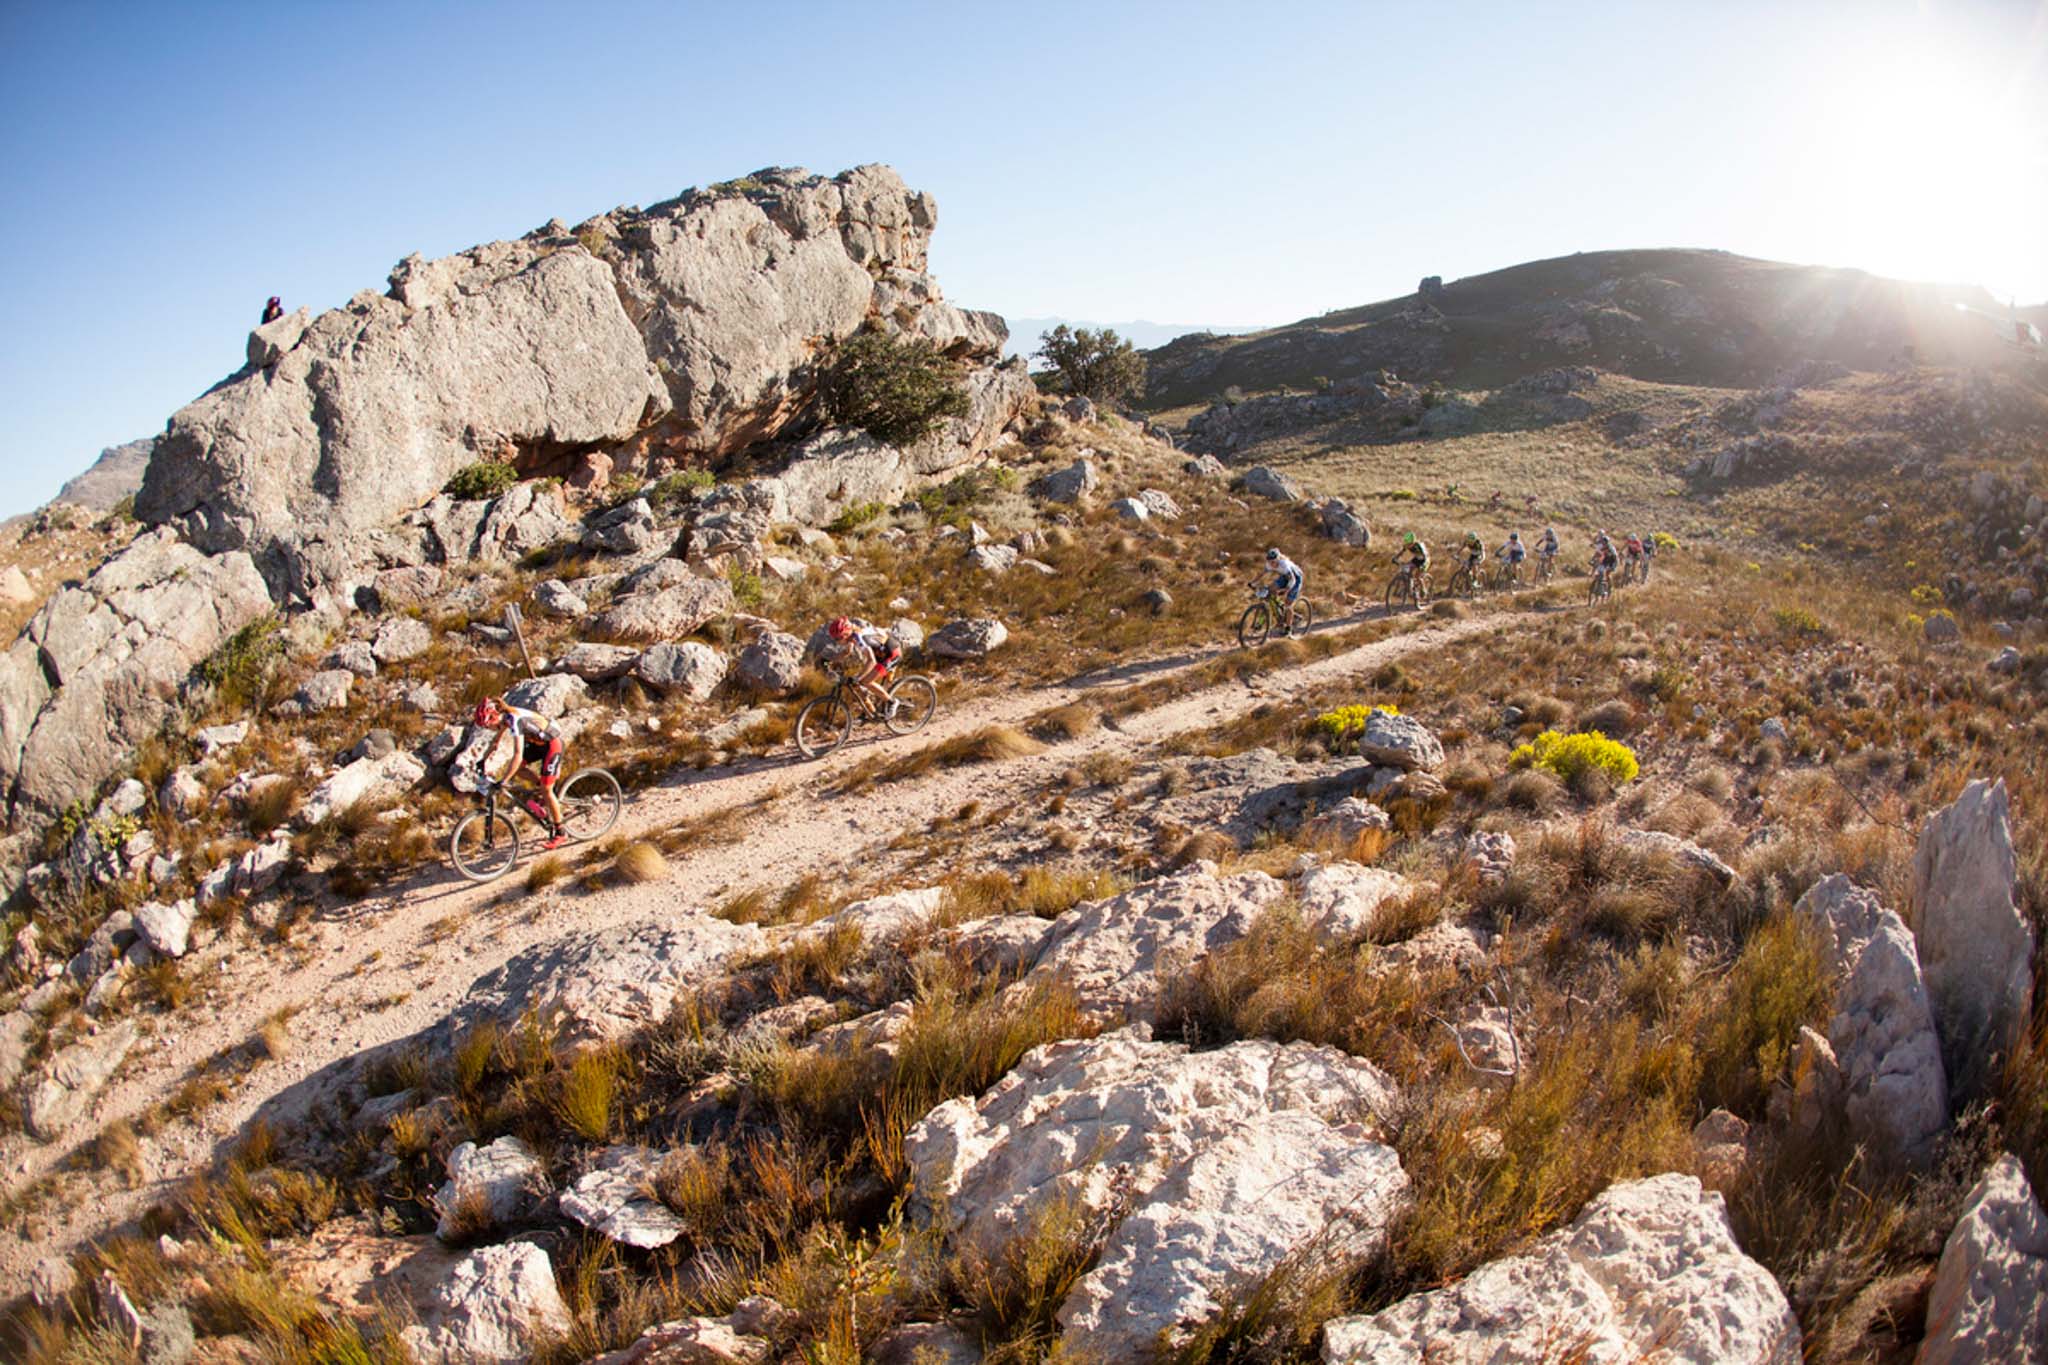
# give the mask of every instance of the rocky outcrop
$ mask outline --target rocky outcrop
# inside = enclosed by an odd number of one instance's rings
[[[29,1134],[41,1141],[52,1141],[85,1115],[137,1041],[138,1031],[134,1020],[123,1020],[96,1036],[76,1042],[58,1052],[47,1065],[41,1078],[29,1092],[22,1111]]]
[[[493,1229],[511,1225],[534,1216],[552,1188],[545,1169],[532,1149],[517,1137],[506,1135],[481,1147],[467,1140],[453,1149],[446,1160],[447,1181],[433,1200],[438,1213],[437,1235],[444,1241],[471,1240]]]
[[[549,1254],[531,1242],[515,1242],[481,1248],[456,1263],[445,1280],[433,1289],[421,1323],[403,1328],[400,1339],[420,1365],[518,1365],[528,1359],[536,1339],[545,1334],[566,1334],[572,1325],[570,1315],[558,1291]]]
[[[757,954],[767,948],[767,934],[757,926],[737,924],[682,910],[665,923],[581,932],[525,951],[476,981],[452,1021],[457,1028],[487,1017],[511,1027],[530,1010],[555,1024],[560,1042],[574,1044],[616,1038],[664,1019],[679,992],[700,984],[705,976],[738,957]]]
[[[300,822],[308,826],[316,825],[361,803],[367,808],[397,799],[426,776],[426,765],[410,753],[402,750],[388,753],[380,758],[361,758],[343,767],[321,782],[308,797],[299,814]]]
[[[635,660],[631,673],[635,679],[656,692],[677,695],[696,701],[707,700],[725,678],[728,667],[725,657],[709,646],[694,640],[680,643],[664,642],[652,646]]]
[[[597,1153],[583,1173],[563,1192],[558,1203],[564,1215],[610,1239],[631,1247],[650,1248],[668,1245],[687,1229],[682,1221],[649,1193],[662,1160],[658,1154],[642,1147],[613,1147]]]
[[[53,501],[71,504],[99,512],[109,511],[139,490],[156,439],[154,435],[102,450],[92,465],[62,486]]]
[[[1972,1365],[1976,1362],[1999,1361],[2015,1365],[2037,1365],[2048,1360],[2048,1221],[2016,1156],[2000,1155],[1969,1194],[1957,1224],[1945,1243],[1927,1305],[1925,1331],[1917,1365]]]
[[[232,554],[210,558],[161,531],[141,536],[79,586],[63,589],[47,602],[0,660],[0,791],[12,824],[38,828],[58,811],[88,795],[117,770],[131,748],[161,727],[195,668],[239,630],[262,616],[271,606],[263,583],[248,555]]]
[[[1333,1257],[1364,1252],[1379,1244],[1407,1182],[1392,1151],[1376,1139],[1395,1097],[1390,1083],[1370,1064],[1325,1047],[1248,1040],[1202,1054],[1152,1040],[1142,1025],[1097,1038],[1040,1046],[984,1097],[955,1099],[938,1106],[911,1130],[905,1145],[920,1199],[943,1220],[953,1240],[987,1257],[1053,1219],[1103,1243],[1095,1267],[1069,1294],[1059,1311],[1068,1348],[1089,1359],[1146,1360],[1157,1338],[1206,1321],[1232,1294],[1252,1287],[1284,1259],[1324,1236]]]
[[[958,619],[946,623],[925,640],[925,652],[934,657],[961,660],[975,660],[984,658],[1008,641],[1008,630],[1000,620],[990,618]]]
[[[1175,874],[1140,885],[1116,897],[1080,905],[1056,922],[1032,975],[1062,979],[1075,990],[1085,1011],[1098,1018],[1154,1019],[1165,984],[1212,952],[1247,935],[1260,910],[1285,898],[1285,886],[1261,871],[1220,877],[1214,863],[1200,862]]]
[[[1373,710],[1358,742],[1360,755],[1376,765],[1408,771],[1421,770],[1435,773],[1444,764],[1444,752],[1440,741],[1425,726],[1409,717]]]
[[[639,641],[674,640],[690,634],[714,618],[732,610],[734,604],[730,589],[723,581],[687,576],[663,586],[642,588],[619,599],[591,621],[592,633],[611,639]]]
[[[1837,873],[1818,882],[1801,897],[1795,911],[1820,927],[1838,984],[1828,1038],[1844,1075],[1846,1112],[1853,1130],[1888,1160],[1916,1164],[1925,1161],[1948,1121],[1947,1086],[1933,1021],[1912,935],[1898,916],[1845,876]]]
[[[1297,894],[1303,920],[1319,937],[1336,942],[1358,942],[1372,930],[1382,908],[1407,894],[1411,887],[1403,876],[1384,869],[1344,861],[1326,865],[1312,865],[1303,870],[1297,882]]]
[[[2009,804],[2004,782],[1972,781],[1954,803],[1928,818],[1912,859],[1918,948],[1949,1081],[1961,1101],[1979,1094],[1990,1055],[2009,1052],[2026,1027],[2032,989],[2031,960],[2034,939],[2016,904],[2017,863],[2009,824]]]
[[[1590,1203],[1569,1228],[1546,1238],[1528,1253],[1488,1264],[1454,1286],[1411,1297],[1375,1315],[1334,1319],[1325,1326],[1322,1357],[1327,1365],[1399,1365],[1403,1362],[1487,1362],[1491,1365],[1532,1365],[1565,1359],[1601,1363],[1651,1359],[1681,1365],[1795,1365],[1802,1351],[1799,1327],[1784,1294],[1768,1271],[1744,1254],[1731,1233],[1722,1199],[1688,1175],[1667,1174],[1614,1186]]]

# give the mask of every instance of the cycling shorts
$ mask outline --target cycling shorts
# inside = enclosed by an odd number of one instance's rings
[[[550,787],[559,776],[565,752],[564,740],[557,737],[546,740],[527,739],[523,744],[522,757],[524,764],[532,769],[543,787]]]

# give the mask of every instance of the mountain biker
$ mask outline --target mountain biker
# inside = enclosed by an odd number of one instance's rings
[[[1407,572],[1418,604],[1422,595],[1424,578],[1430,566],[1430,553],[1426,544],[1412,531],[1404,534],[1402,546],[1391,559],[1390,563],[1401,564],[1405,557]]]
[[[1625,583],[1634,578],[1643,555],[1643,546],[1640,538],[1632,533],[1626,537],[1625,546],[1627,569],[1623,579]]]
[[[1291,607],[1300,595],[1305,583],[1304,571],[1276,547],[1267,549],[1265,558],[1267,567],[1275,576],[1270,586],[1270,591],[1284,594],[1284,601]]]
[[[1605,531],[1601,529],[1594,538],[1591,565],[1596,573],[1611,573],[1618,565],[1619,561],[1615,546]]]
[[[1495,553],[1495,557],[1503,560],[1511,573],[1518,576],[1520,568],[1526,557],[1526,550],[1519,537],[1519,532],[1510,532],[1507,540]]]
[[[1642,566],[1642,576],[1646,582],[1656,554],[1655,532],[1642,535],[1641,540],[1643,561]]]
[[[1539,558],[1547,562],[1554,559],[1560,551],[1560,543],[1553,527],[1547,525],[1535,548]]]
[[[541,847],[554,850],[565,841],[560,804],[554,789],[565,755],[565,741],[554,722],[536,712],[507,704],[502,698],[487,696],[476,704],[472,719],[476,726],[497,732],[478,762],[476,772],[482,778],[506,733],[514,737],[516,762],[499,786],[507,786],[523,772],[531,771],[532,778],[540,788],[550,836]],[[529,801],[528,810],[534,810],[534,803]]]
[[[863,619],[840,616],[828,622],[827,633],[831,645],[827,652],[830,659],[849,661],[844,671],[879,710],[886,712],[894,705],[883,683],[902,656],[901,646],[889,632]]]
[[[1486,549],[1483,541],[1476,531],[1469,530],[1465,533],[1463,548],[1465,556],[1464,567],[1476,576],[1478,568],[1486,556]]]

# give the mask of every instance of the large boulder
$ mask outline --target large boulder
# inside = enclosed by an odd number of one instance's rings
[[[868,503],[890,505],[898,501],[916,478],[901,451],[861,432],[831,429],[801,443],[776,478],[781,487],[787,518],[805,525],[824,526],[848,508]]]
[[[1846,1114],[1857,1137],[1872,1142],[1887,1161],[1923,1164],[1948,1122],[1947,1086],[1930,1007],[1912,935],[1900,918],[1844,875],[1834,874],[1813,885],[1797,902],[1796,912],[1820,928],[1838,984],[1828,1038],[1844,1075]]]
[[[264,583],[248,555],[207,556],[162,531],[142,535],[78,586],[61,589],[43,606],[0,660],[0,799],[12,824],[38,829],[58,812],[90,794],[120,767],[131,747],[159,731],[196,666],[271,608]]]
[[[402,1328],[401,1341],[420,1365],[524,1365],[541,1336],[568,1334],[572,1319],[559,1293],[548,1253],[530,1242],[513,1242],[480,1248],[456,1263],[445,1280],[434,1288],[420,1323]]]
[[[709,646],[697,641],[686,641],[681,643],[663,642],[652,646],[639,655],[632,668],[632,677],[658,693],[680,695],[690,700],[701,701],[708,699],[725,677],[728,666],[724,656]]]
[[[553,1187],[539,1158],[525,1142],[507,1134],[481,1147],[468,1140],[451,1150],[446,1161],[447,1180],[433,1200],[438,1213],[437,1236],[451,1242],[475,1238],[482,1234],[532,1218],[542,1207]]]
[[[1400,1365],[1449,1360],[1487,1361],[1492,1365],[1536,1365],[1561,1360],[1614,1363],[1652,1359],[1672,1365],[1793,1365],[1801,1359],[1801,1332],[1789,1304],[1770,1272],[1747,1256],[1734,1239],[1720,1194],[1705,1191],[1694,1176],[1667,1174],[1613,1186],[1590,1203],[1569,1228],[1551,1235],[1523,1254],[1487,1264],[1455,1285],[1410,1297],[1377,1314],[1333,1319],[1324,1328],[1322,1359],[1328,1365]]]
[[[307,798],[298,816],[301,823],[309,827],[342,813],[359,803],[374,805],[397,799],[426,777],[426,765],[409,751],[394,751],[377,758],[363,757],[343,767],[322,781]]]
[[[530,948],[476,981],[447,1026],[450,1034],[484,1018],[512,1027],[530,1010],[555,1022],[562,1042],[570,1045],[619,1038],[664,1019],[679,994],[698,986],[733,960],[759,954],[768,946],[767,934],[758,926],[735,924],[680,908],[666,922],[580,932]]]
[[[660,587],[643,588],[614,601],[607,609],[592,619],[591,633],[617,640],[654,641],[686,637],[714,618],[733,610],[734,602],[728,585],[717,579],[690,576]]]
[[[651,505],[645,497],[629,500],[598,515],[589,521],[581,539],[582,548],[614,554],[637,554],[653,546],[657,538],[657,522]]]
[[[1243,475],[1244,490],[1252,495],[1276,501],[1292,502],[1300,501],[1303,495],[1301,489],[1290,477],[1261,464],[1253,467]]]
[[[1437,737],[1420,723],[1409,717],[1375,710],[1370,715],[1358,742],[1360,756],[1377,765],[1408,771],[1420,770],[1430,772],[1438,771],[1444,763],[1444,751]]]
[[[1059,1309],[1069,1348],[1092,1360],[1150,1359],[1156,1339],[1211,1319],[1234,1294],[1251,1289],[1292,1254],[1344,1256],[1379,1246],[1408,1181],[1392,1151],[1376,1140],[1396,1098],[1391,1083],[1370,1064],[1327,1047],[1251,1040],[1201,1054],[1155,1040],[1140,1026],[1090,1039],[1049,1044],[1034,1050],[985,1096],[941,1103],[913,1128],[904,1143],[919,1197],[938,1216],[954,1242],[989,1257],[1055,1218],[1074,1220],[1074,1235],[1102,1235],[1104,1250]]]
[[[2016,1156],[2000,1155],[1970,1192],[1958,1222],[1945,1243],[1927,1305],[1924,1337],[1916,1365],[1974,1365],[1995,1360],[2013,1365],[2040,1365],[2048,1360],[2048,1221]]]
[[[1321,528],[1325,535],[1341,544],[1356,547],[1369,547],[1372,538],[1369,523],[1340,499],[1332,498],[1323,503],[1320,515]]]
[[[1078,906],[1058,920],[1039,957],[1032,975],[1062,979],[1076,991],[1086,1012],[1098,1018],[1153,1019],[1165,987],[1209,953],[1246,936],[1261,910],[1286,898],[1286,887],[1261,871],[1221,876],[1213,863],[1201,862],[1171,875],[1141,884],[1115,897]]]
[[[378,664],[387,665],[404,662],[426,652],[433,644],[433,630],[423,621],[411,617],[400,616],[389,618],[380,624],[371,642],[372,655]]]
[[[546,717],[559,718],[588,699],[588,685],[572,673],[552,673],[518,681],[505,691],[505,701],[511,705],[532,710]]]
[[[1297,898],[1304,921],[1321,939],[1352,944],[1366,937],[1376,925],[1382,909],[1404,898],[1412,888],[1405,877],[1386,869],[1345,862],[1307,867],[1297,879]]]
[[[615,680],[632,671],[642,652],[635,647],[600,643],[580,642],[570,646],[555,657],[548,666],[550,672],[569,674],[591,683]]]
[[[594,1155],[585,1169],[560,1196],[559,1207],[564,1215],[616,1242],[643,1249],[667,1245],[686,1232],[686,1224],[650,1193],[661,1162],[660,1155],[644,1147],[610,1147]]]
[[[737,658],[734,672],[739,684],[752,692],[768,696],[784,696],[794,692],[800,684],[805,654],[805,642],[790,634],[779,631],[769,631],[743,648]]]
[[[974,660],[984,658],[1007,641],[1008,631],[1001,621],[991,618],[950,620],[925,640],[924,647],[927,654],[939,658]]]
[[[1099,475],[1095,465],[1087,456],[1082,456],[1069,465],[1044,476],[1032,484],[1029,491],[1034,495],[1047,501],[1068,504],[1080,503],[1099,484]]]
[[[1981,1092],[1990,1055],[2008,1053],[2024,1034],[2032,989],[2031,960],[2034,938],[2016,903],[2017,861],[2010,831],[2008,798],[2004,782],[1971,781],[1954,803],[1929,818],[1920,835],[1912,863],[1917,943],[1948,1077],[1958,1099],[1969,1100]]]
[[[52,1141],[85,1115],[138,1040],[138,1027],[134,1020],[126,1019],[57,1052],[27,1095],[22,1112],[29,1134],[40,1141]]]

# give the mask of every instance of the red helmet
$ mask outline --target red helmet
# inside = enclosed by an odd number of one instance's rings
[[[496,699],[487,697],[477,703],[473,712],[473,723],[482,726],[496,725],[501,713]]]
[[[854,630],[851,620],[843,616],[832,618],[827,627],[827,634],[832,640],[842,642],[850,638]]]

